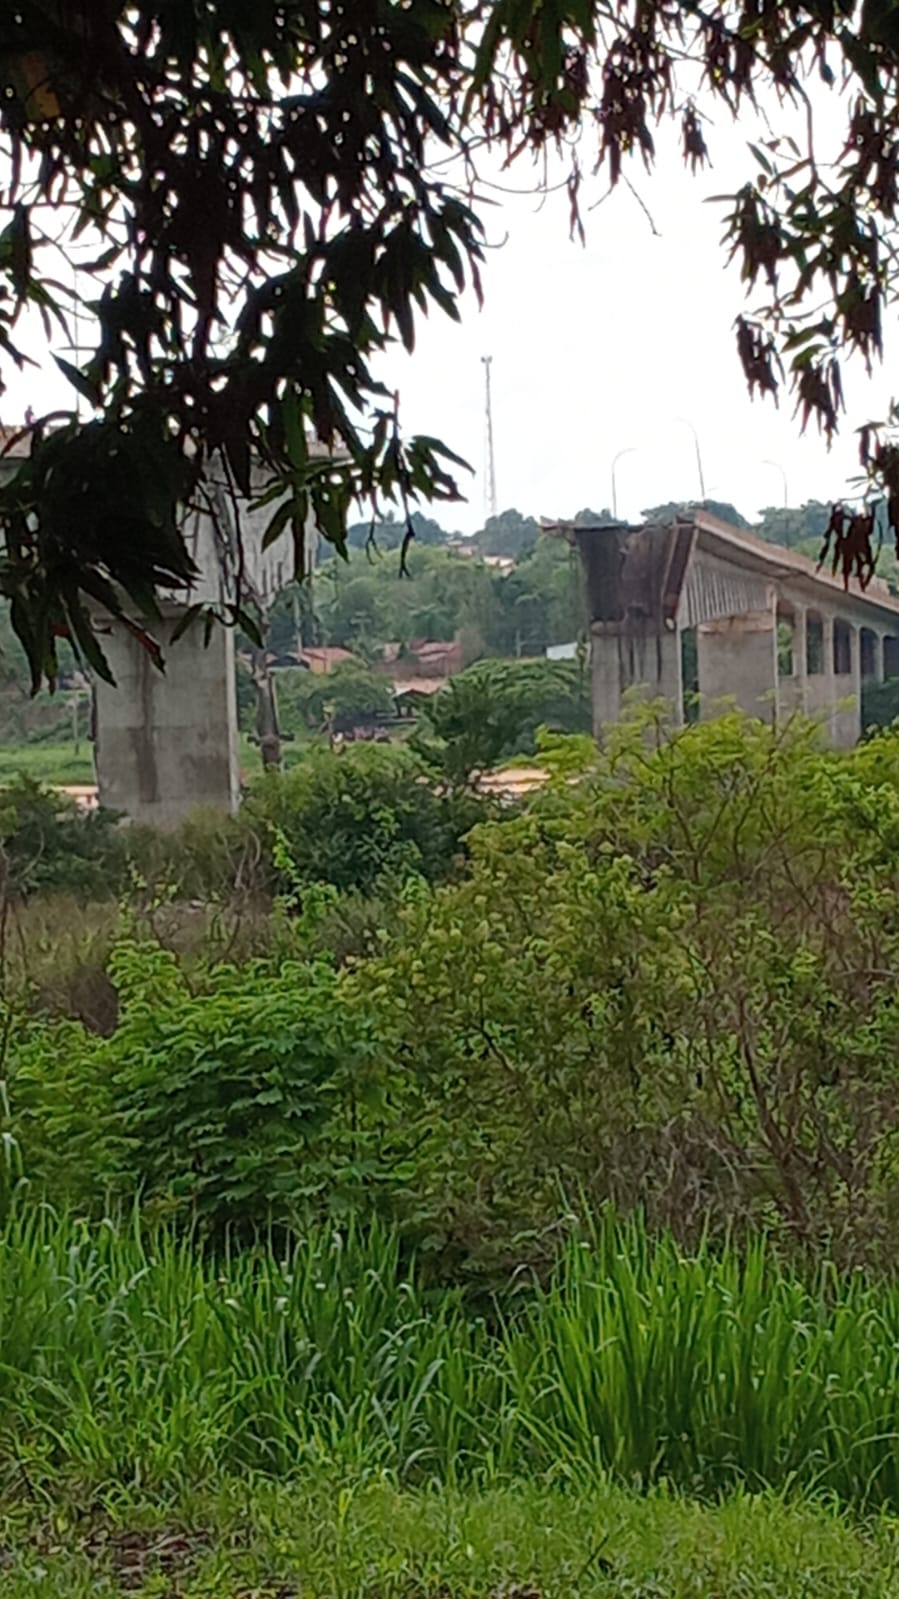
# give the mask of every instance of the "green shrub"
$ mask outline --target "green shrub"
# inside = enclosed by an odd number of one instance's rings
[[[413,875],[435,882],[450,876],[464,851],[465,834],[488,813],[484,801],[445,793],[413,754],[403,746],[359,744],[336,753],[325,748],[309,749],[298,765],[285,772],[269,772],[252,785],[236,818],[198,808],[169,834],[131,828],[128,845],[139,877],[153,890],[187,898],[219,900],[237,894],[252,897],[280,895],[300,881],[329,884],[339,890],[368,896]],[[279,839],[292,863],[287,875],[276,860]]]
[[[434,882],[450,875],[468,829],[486,813],[480,803],[468,798],[458,798],[438,792],[413,754],[400,746],[352,745],[336,756],[329,751],[311,752],[302,764],[285,774],[272,774],[253,786],[239,818],[242,835],[258,839],[272,868],[272,887],[284,889],[284,876],[274,867],[272,848],[275,835],[284,838],[296,877],[330,884],[339,889],[369,893],[384,879],[402,880],[412,874]]]
[[[645,1212],[689,1241],[705,1229],[772,1229],[789,1250],[834,1250],[842,1260],[895,1263],[899,1191],[899,932],[895,887],[899,842],[899,738],[885,736],[844,757],[823,751],[810,725],[773,730],[735,715],[657,742],[651,718],[620,729],[580,783],[560,779],[518,816],[474,830],[470,876],[408,914],[405,936],[352,979],[381,1006],[383,1044],[415,1086],[421,1155],[415,1181],[416,1223],[451,1272],[467,1264],[504,1270],[527,1249],[537,1261],[551,1246],[561,1194]]]
[[[168,894],[184,899],[221,899],[241,889],[262,891],[265,876],[263,840],[242,823],[240,815],[232,816],[215,808],[197,806],[175,828],[165,833],[145,826],[129,828],[128,847],[134,870],[134,888],[143,895]]]
[[[319,730],[330,720],[341,727],[358,720],[363,722],[378,716],[388,715],[395,709],[390,679],[371,671],[362,661],[343,661],[330,674],[316,674],[301,668],[278,671],[276,680],[279,718],[283,731],[294,734],[304,729]]]
[[[82,812],[68,796],[47,788],[23,774],[0,790],[0,847],[6,866],[8,893],[31,894],[41,890],[98,898],[120,892],[127,879],[127,844],[117,826],[118,816],[106,810]]]
[[[119,1024],[109,1038],[96,1037],[74,1023],[33,1023],[21,1030],[11,1052],[11,1095],[15,1131],[29,1179],[47,1197],[93,1208],[113,1197],[127,1201],[135,1194],[200,1222],[218,1237],[228,1230],[240,1235],[341,1203],[366,1184],[376,1158],[365,1107],[378,1099],[378,1080],[363,1012],[340,1006],[334,973],[327,965],[248,963],[240,968],[220,964],[197,989],[189,984],[174,955],[152,944],[122,943],[114,950],[107,969],[118,994]]]
[[[11,1038],[12,1127],[37,1190],[90,1205],[142,1191],[219,1231],[229,1223],[248,1228],[353,1199],[392,1217],[438,1278],[496,1280],[525,1259],[540,1271],[554,1254],[561,1207],[611,1203],[691,1243],[702,1235],[772,1233],[782,1251],[892,1268],[899,1220],[899,925],[895,867],[899,854],[899,736],[883,734],[846,756],[824,750],[812,725],[770,729],[735,714],[663,739],[644,710],[597,754],[576,741],[542,752],[553,779],[522,811],[474,828],[466,876],[435,887],[426,880],[450,869],[463,809],[434,793],[408,753],[364,747],[265,783],[247,807],[283,898],[269,924],[274,959],[240,968],[147,953],[118,953],[112,971],[123,1013],[109,1040],[35,1021]],[[338,973],[327,949],[350,962]]]
[[[535,753],[538,729],[544,727],[554,732],[574,734],[591,730],[590,681],[580,663],[560,661],[522,661],[482,660],[450,680],[443,690],[424,704],[422,728],[415,733],[413,743],[455,787],[468,783],[475,772],[486,769],[511,756]]]

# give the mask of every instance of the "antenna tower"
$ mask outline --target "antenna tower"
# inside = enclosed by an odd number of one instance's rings
[[[492,356],[488,355],[481,358],[485,371],[485,413],[486,435],[485,448],[486,468],[485,491],[485,507],[488,515],[494,517],[497,513],[497,497],[491,385],[491,372]]]

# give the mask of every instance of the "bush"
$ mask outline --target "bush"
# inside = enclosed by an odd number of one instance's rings
[[[785,1248],[834,1250],[842,1260],[895,1263],[899,1188],[899,927],[894,884],[899,845],[899,738],[886,736],[845,757],[822,751],[810,725],[772,731],[736,714],[658,742],[644,718],[618,731],[591,774],[574,787],[562,780],[516,817],[474,831],[470,877],[409,914],[406,936],[352,979],[381,1004],[383,1044],[416,1086],[422,1153],[415,1183],[420,1226],[453,1272],[466,1261],[505,1270],[527,1249],[537,1260],[551,1242],[562,1196],[635,1209],[691,1240],[705,1229],[774,1229]]]
[[[117,826],[117,814],[102,809],[83,813],[70,798],[23,775],[0,791],[0,847],[5,861],[7,891],[17,895],[32,894],[40,890],[100,898],[120,892],[128,877],[127,843]]]
[[[477,771],[491,768],[504,758],[535,753],[538,728],[572,734],[591,730],[590,680],[577,662],[481,661],[455,677],[424,706],[422,727],[413,738],[413,745],[441,771],[453,786],[465,786]]]
[[[259,840],[270,868],[272,886],[281,891],[293,885],[274,864],[272,846],[277,835],[287,844],[294,879],[332,884],[337,889],[370,893],[379,882],[419,876],[434,882],[450,875],[468,829],[486,813],[479,802],[438,793],[414,755],[400,746],[352,745],[337,755],[327,751],[312,752],[299,766],[285,774],[271,774],[253,786],[240,815],[241,831]]]
[[[284,732],[296,733],[303,729],[319,730],[331,719],[336,727],[352,726],[356,721],[365,722],[377,717],[390,715],[395,708],[390,680],[372,671],[360,661],[347,661],[339,664],[331,674],[323,675],[300,669],[279,671],[277,675],[277,698],[280,724]]]
[[[119,998],[119,1024],[108,1039],[89,1034],[75,1023],[30,1024],[12,1046],[11,1087],[15,1132],[27,1176],[41,1194],[93,1210],[112,1199],[128,1202],[135,1194],[200,1223],[207,1233],[246,1235],[273,1223],[297,1222],[310,1210],[331,1206],[365,1186],[376,1150],[370,1149],[365,1107],[378,1088],[362,1011],[340,1007],[333,971],[321,964],[219,966],[198,991],[191,990],[174,954],[151,944],[122,943],[114,950],[108,968]]]
[[[293,905],[284,948],[378,951],[338,972],[321,959],[208,969],[125,949],[111,966],[123,1013],[108,1041],[44,1022],[11,1031],[12,1128],[39,1191],[88,1204],[142,1190],[221,1229],[230,1221],[247,1229],[343,1201],[388,1213],[441,1279],[475,1276],[493,1281],[525,1260],[540,1270],[553,1255],[564,1207],[636,1209],[689,1244],[703,1234],[772,1233],[781,1252],[830,1254],[843,1263],[893,1267],[899,1214],[899,927],[895,885],[899,844],[899,736],[884,733],[848,755],[825,751],[807,723],[774,730],[735,714],[663,739],[644,709],[596,754],[575,741],[543,753],[554,777],[522,811],[474,828],[466,877],[434,888],[424,878],[448,870],[462,808],[438,797],[406,753],[365,747],[260,785],[255,823]],[[382,884],[394,931],[378,935],[375,904],[344,883]]]
[[[450,876],[463,852],[467,830],[487,814],[485,801],[443,793],[415,755],[404,746],[358,744],[336,753],[324,748],[310,749],[290,771],[265,773],[250,789],[236,818],[199,808],[169,835],[131,828],[128,842],[140,874],[149,886],[190,898],[220,899],[238,893],[257,898],[294,891],[298,882],[321,883],[366,896],[416,875],[434,882]],[[275,858],[285,849],[291,865],[287,873]]]

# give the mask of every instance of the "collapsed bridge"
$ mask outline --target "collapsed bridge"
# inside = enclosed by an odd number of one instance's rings
[[[605,727],[620,719],[624,694],[635,688],[668,702],[674,722],[685,719],[685,689],[698,688],[700,716],[715,717],[728,701],[772,723],[798,711],[821,718],[834,746],[854,745],[861,733],[861,683],[899,675],[899,601],[877,577],[863,590],[854,578],[846,589],[842,581],[797,552],[775,546],[700,510],[666,525],[575,524],[543,521],[543,531],[566,539],[578,549],[584,572],[590,626],[594,731],[600,739]],[[684,683],[685,644],[694,641],[698,683]]]

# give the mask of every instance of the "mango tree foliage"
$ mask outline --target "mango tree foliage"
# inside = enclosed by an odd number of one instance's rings
[[[770,138],[752,148],[745,184],[727,200],[726,237],[753,300],[736,322],[737,349],[751,391],[777,396],[788,372],[802,418],[833,436],[843,404],[840,349],[856,350],[869,365],[882,353],[884,313],[895,283],[893,230],[899,185],[899,22],[886,0],[725,0],[493,0],[253,0],[14,0],[0,15],[0,129],[4,226],[0,235],[0,370],[28,360],[20,325],[26,308],[44,318],[47,342],[74,388],[71,409],[29,423],[31,453],[0,492],[0,591],[9,596],[35,684],[56,672],[56,638],[71,637],[98,672],[107,670],[87,606],[122,610],[149,649],[159,591],[193,576],[178,511],[199,494],[210,462],[225,478],[235,503],[250,487],[250,459],[264,463],[272,534],[293,528],[299,565],[307,511],[340,549],[353,499],[397,501],[405,517],[414,500],[457,496],[451,452],[431,437],[402,438],[396,401],[378,383],[376,359],[393,339],[413,349],[417,318],[434,308],[456,317],[462,288],[477,281],[482,249],[477,157],[492,150],[509,159],[563,154],[576,232],[585,172],[598,194],[653,161],[660,136],[676,140],[694,171],[711,158],[714,122],[764,102],[774,119]],[[884,485],[893,528],[899,523],[899,451],[887,431],[869,426],[861,435],[862,461]],[[830,538],[843,572],[870,573],[872,523],[837,515]],[[845,135],[833,162],[815,150],[810,80],[830,88]],[[808,107],[808,136],[801,143],[777,133],[777,106]],[[93,349],[73,362],[75,312],[95,333]],[[327,453],[309,452],[313,430]]]

